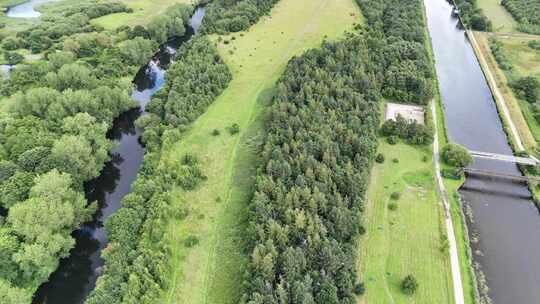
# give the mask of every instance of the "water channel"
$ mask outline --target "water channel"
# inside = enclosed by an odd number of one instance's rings
[[[48,2],[54,1],[56,0],[31,0],[12,7],[7,10],[6,15],[7,17],[16,18],[35,18],[40,17],[41,13],[35,10],[35,7],[41,4]]]
[[[34,300],[34,304],[74,304],[83,303],[95,286],[96,281],[102,270],[103,264],[101,252],[108,244],[107,235],[104,225],[105,220],[120,208],[122,198],[129,193],[143,160],[145,149],[140,143],[141,131],[134,126],[135,119],[144,114],[144,107],[165,82],[166,69],[171,62],[178,47],[193,36],[197,31],[204,16],[204,8],[197,8],[189,23],[186,35],[168,42],[161,46],[159,50],[147,66],[141,68],[134,81],[135,88],[131,97],[136,101],[139,107],[126,112],[115,120],[112,129],[108,132],[108,137],[117,143],[117,147],[111,152],[112,160],[108,162],[98,178],[85,184],[86,197],[88,201],[98,201],[99,208],[92,221],[84,224],[81,228],[73,233],[76,243],[68,258],[61,260],[59,267],[50,277],[48,282],[43,284],[36,293]]]
[[[501,180],[469,176],[460,191],[466,213],[473,213],[472,219],[468,220],[469,232],[474,263],[479,263],[486,277],[490,297],[495,304],[525,304],[538,303],[540,296],[538,285],[540,281],[540,214],[530,199],[530,194],[525,184]],[[430,34],[432,40],[447,129],[450,139],[473,150],[511,155],[512,151],[508,144],[494,100],[478,61],[461,25],[453,13],[453,6],[445,0],[425,0]],[[515,164],[488,160],[476,160],[472,167],[491,171],[522,175]]]

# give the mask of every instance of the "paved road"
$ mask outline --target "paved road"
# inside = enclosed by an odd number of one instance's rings
[[[445,212],[445,219],[449,244],[449,250],[453,282],[455,303],[458,304],[464,304],[464,300],[463,285],[460,272],[459,258],[458,256],[456,240],[450,210],[450,204],[448,199],[448,195],[444,186],[441,174],[439,148],[439,143],[437,123],[437,116],[435,102],[437,101],[432,101],[431,105],[435,128],[435,136],[433,146],[433,155],[436,179],[441,199],[442,199]]]

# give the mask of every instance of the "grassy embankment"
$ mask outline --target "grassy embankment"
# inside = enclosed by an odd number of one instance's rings
[[[194,4],[200,1],[196,0],[156,0],[152,1],[142,0],[120,0],[120,2],[124,3],[129,7],[133,9],[134,13],[121,13],[113,14],[94,19],[91,23],[103,26],[106,29],[115,29],[121,26],[128,25],[128,26],[145,25],[155,17],[164,13],[167,8],[174,4],[179,3]]]
[[[479,46],[479,51],[487,61],[487,67],[483,66],[484,69],[488,69],[494,76],[496,83],[504,98],[512,119],[517,129],[527,151],[533,152],[538,141],[540,141],[540,125],[534,117],[529,103],[516,97],[509,85],[512,81],[524,76],[535,75],[540,79],[540,53],[528,47],[526,43],[530,40],[526,38],[515,37],[497,38],[502,44],[504,52],[514,68],[510,71],[503,71],[497,63],[489,47],[489,34],[477,32],[474,33]]]
[[[172,286],[164,296],[164,303],[237,303],[240,295],[243,275],[248,255],[244,250],[245,232],[247,221],[247,206],[253,191],[255,170],[258,165],[258,153],[262,140],[263,124],[266,106],[272,97],[272,89],[292,56],[301,54],[304,50],[318,46],[325,38],[338,39],[359,20],[360,11],[352,0],[281,0],[268,16],[264,17],[248,31],[221,37],[230,43],[218,42],[218,36],[211,37],[218,44],[220,52],[233,73],[233,79],[228,88],[190,128],[182,140],[165,151],[162,160],[164,165],[177,162],[181,156],[189,152],[201,158],[204,173],[209,178],[197,189],[188,193],[176,188],[173,203],[176,208],[187,208],[190,212],[184,220],[170,222],[168,235],[174,255],[172,260],[173,268]],[[189,248],[183,243],[188,236],[195,236],[200,240],[196,246]],[[240,124],[240,133],[232,137],[226,130],[234,123]],[[220,130],[221,135],[215,137],[211,134],[214,129]]]

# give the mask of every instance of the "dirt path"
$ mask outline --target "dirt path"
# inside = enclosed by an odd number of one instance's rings
[[[437,123],[437,117],[435,101],[431,101],[431,108],[434,121],[435,131],[435,136],[433,144],[433,157],[438,189],[442,200],[445,212],[445,220],[449,245],[449,251],[453,282],[455,303],[458,304],[464,304],[464,298],[462,282],[456,241],[450,210],[450,204],[448,199],[448,195],[444,186],[441,174],[439,148],[439,141]]]

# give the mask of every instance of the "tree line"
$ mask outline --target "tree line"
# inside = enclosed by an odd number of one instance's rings
[[[132,191],[123,201],[123,207],[108,220],[106,224],[110,242],[103,254],[105,261],[105,272],[98,280],[96,287],[87,301],[88,304],[137,303],[155,303],[160,300],[161,292],[169,286],[171,248],[165,236],[167,221],[173,217],[180,219],[186,216],[186,210],[176,210],[170,206],[170,192],[175,184],[190,191],[206,178],[200,168],[198,157],[189,154],[181,156],[180,161],[173,164],[164,164],[160,162],[162,150],[169,144],[180,140],[182,130],[204,112],[207,108],[227,86],[232,77],[231,73],[220,57],[214,44],[206,36],[196,36],[179,49],[174,63],[169,69],[165,86],[154,97],[147,107],[148,114],[138,119],[137,125],[144,130],[143,140],[149,151],[146,156]]]
[[[247,30],[249,27],[257,22],[261,16],[269,13],[272,8],[279,0],[215,0],[208,4],[205,17],[202,26],[201,31],[205,33],[215,33],[222,34]]]
[[[512,15],[519,23],[518,29],[521,31],[532,34],[540,34],[540,2],[533,0],[502,0],[501,3]]]

